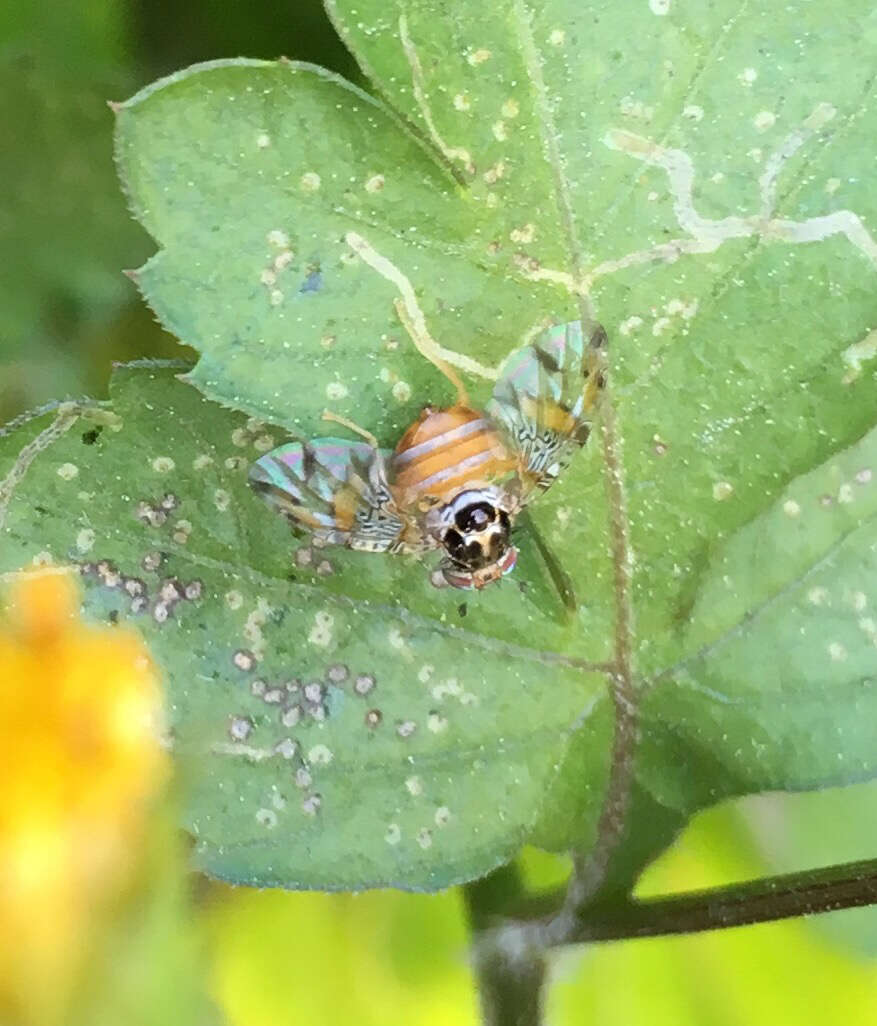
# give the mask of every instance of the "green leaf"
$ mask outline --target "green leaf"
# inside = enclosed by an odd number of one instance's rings
[[[501,628],[476,613],[461,626],[458,596],[434,591],[422,566],[402,559],[382,561],[299,546],[314,562],[290,573],[290,531],[249,490],[245,477],[250,460],[272,444],[264,428],[208,402],[165,367],[141,366],[120,370],[114,378],[112,411],[98,408],[71,426],[68,410],[59,413],[64,428],[27,468],[25,454],[16,465],[23,475],[8,508],[0,560],[2,571],[48,559],[79,564],[87,591],[86,609],[99,619],[130,619],[143,633],[167,677],[173,743],[191,786],[187,824],[196,837],[198,862],[214,874],[240,882],[331,889],[387,885],[435,889],[479,875],[513,855],[526,837],[565,750],[569,726],[603,703],[601,676],[581,673],[556,640],[553,650],[533,647],[516,624],[528,616],[532,638],[558,638],[561,628],[517,589],[496,589],[513,622]],[[0,441],[0,474],[6,474],[18,449],[30,438],[43,448],[55,422],[45,416]],[[381,595],[371,569],[375,561],[387,592]],[[355,595],[356,581],[368,581],[369,597]]]
[[[876,133],[872,58],[877,20],[870,6],[854,3],[841,22],[828,8],[739,9],[728,2],[688,5],[548,3],[531,10],[520,0],[478,9],[470,4],[451,15],[434,2],[334,4],[333,14],[347,41],[391,105],[386,107],[317,68],[236,60],[190,68],[124,104],[118,123],[118,161],[136,214],[161,248],[139,274],[142,290],[164,323],[202,354],[187,378],[209,397],[307,437],[324,435],[323,407],[354,418],[390,446],[426,402],[451,402],[453,390],[415,348],[397,318],[394,300],[423,315],[431,333],[482,402],[502,359],[544,323],[577,317],[589,305],[608,330],[626,510],[605,500],[599,446],[591,446],[532,512],[536,529],[567,572],[579,603],[568,623],[534,536],[524,536],[517,582],[461,597],[439,594],[404,560],[327,552],[331,573],[288,582],[288,536],[242,489],[243,467],[224,480],[240,421],[163,380],[152,393],[126,373],[118,401],[127,427],[103,444],[120,447],[115,471],[131,500],[157,496],[150,458],[170,453],[170,438],[182,451],[173,491],[191,505],[192,539],[173,558],[205,546],[197,574],[209,585],[202,635],[183,622],[149,626],[169,675],[183,747],[197,747],[199,733],[212,757],[193,805],[206,863],[225,876],[311,886],[361,886],[384,881],[425,887],[478,874],[529,841],[556,849],[593,842],[610,759],[611,709],[598,678],[575,667],[612,660],[624,646],[609,523],[628,527],[632,566],[633,663],[643,693],[643,740],[625,843],[613,872],[633,876],[688,814],[726,795],[761,789],[815,787],[874,776],[874,398],[877,194],[868,186]],[[227,590],[241,592],[248,616],[262,597],[283,624],[261,625],[267,676],[286,674],[293,651],[315,677],[336,663],[388,677],[383,736],[363,732],[360,706],[346,700],[325,728],[334,759],[320,770],[323,805],[314,821],[282,818],[301,811],[301,795],[270,806],[270,786],[290,776],[277,758],[250,763],[214,752],[232,716],[250,716],[265,703],[248,695],[228,662],[248,624],[221,605]],[[433,804],[451,807],[467,825],[456,839],[434,830],[431,849],[416,838],[427,827],[418,805],[406,806],[407,754],[426,757],[433,684],[417,680],[427,665],[478,699],[460,715],[430,778],[415,770]],[[10,506],[15,558],[43,549],[48,525],[34,524],[34,504],[55,511],[58,483],[44,466],[73,436],[37,459]],[[106,543],[118,542],[111,556],[127,574],[148,549],[120,494]],[[191,468],[191,439],[212,439],[222,483],[210,482],[206,495]],[[320,613],[333,609],[332,653],[306,642]],[[385,727],[396,719],[419,723],[407,749]],[[397,809],[413,810],[394,846],[382,839]],[[216,511],[210,497],[218,486],[230,499],[226,511]],[[57,559],[72,555],[70,535],[55,539]],[[184,403],[186,431],[171,427]],[[91,468],[95,454],[65,460]]]
[[[813,788],[868,779],[875,772],[873,717],[877,711],[877,628],[873,583],[877,574],[877,494],[873,470],[877,463],[877,430],[872,430],[859,442],[793,483],[762,513],[719,547],[702,575],[698,595],[687,624],[684,643],[691,653],[652,680],[645,702],[646,721],[658,720],[664,729],[647,730],[642,760],[661,771],[649,774],[649,788],[665,805],[685,809],[707,804],[724,795],[779,788]]]

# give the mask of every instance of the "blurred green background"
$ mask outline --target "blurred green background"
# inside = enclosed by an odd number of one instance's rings
[[[255,7],[198,0],[182,5],[160,0],[124,4],[103,0],[60,0],[48,6],[13,2],[0,6],[0,107],[3,129],[0,157],[0,422],[51,399],[105,394],[111,363],[141,356],[179,356],[181,346],[158,326],[120,270],[140,265],[154,246],[129,216],[113,169],[109,99],[122,99],[158,76],[199,60],[237,56],[296,58],[316,62],[363,82],[316,0],[286,0]],[[425,896],[384,892],[350,896],[246,891],[195,879],[190,896],[181,900],[179,876],[165,866],[156,875],[156,901],[141,910],[137,938],[100,969],[99,990],[113,984],[128,995],[115,1022],[206,1022],[177,987],[184,973],[155,973],[185,946],[185,974],[199,973],[225,1021],[241,1026],[342,1023],[475,1024],[478,1009],[467,961],[466,925],[459,893]],[[554,961],[547,1020],[556,1024],[598,1023],[605,1026],[865,1024],[877,1021],[877,911],[865,909],[794,922],[671,940],[639,941],[565,952]],[[877,854],[877,787],[863,786],[815,795],[765,796],[704,813],[642,880],[640,892],[657,894]],[[565,861],[526,851],[522,862],[533,887],[554,884],[565,875]]]

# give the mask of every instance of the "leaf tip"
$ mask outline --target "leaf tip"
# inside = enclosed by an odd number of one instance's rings
[[[123,110],[124,106],[123,102],[108,100],[106,102],[110,110],[116,115],[117,115]]]

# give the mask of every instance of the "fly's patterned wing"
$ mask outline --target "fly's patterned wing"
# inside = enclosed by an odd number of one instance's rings
[[[435,546],[433,540],[418,529],[417,525],[396,508],[387,482],[384,453],[365,443],[354,443],[333,439],[322,439],[309,444],[291,443],[280,446],[258,460],[250,469],[249,480],[251,485],[271,507],[288,517],[292,522],[309,530],[321,541],[363,551],[378,552],[418,552]]]
[[[606,382],[605,335],[601,328],[586,345],[579,321],[548,328],[532,342],[513,354],[495,388],[486,412],[502,427],[521,459],[522,502],[547,489],[588,439],[595,412]]]

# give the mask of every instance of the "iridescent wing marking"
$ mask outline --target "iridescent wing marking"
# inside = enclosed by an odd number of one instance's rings
[[[387,454],[365,443],[354,443],[333,439],[322,439],[311,443],[286,443],[260,458],[250,469],[249,483],[270,506],[300,526],[307,528],[321,541],[363,551],[378,552],[416,552],[435,547],[433,539],[423,534],[412,521],[397,509],[388,485],[385,466]]]
[[[606,383],[605,337],[601,329],[586,346],[579,321],[548,328],[532,342],[512,355],[495,388],[486,412],[502,427],[521,459],[522,502],[526,502],[538,491],[546,491],[589,438],[593,417]]]

